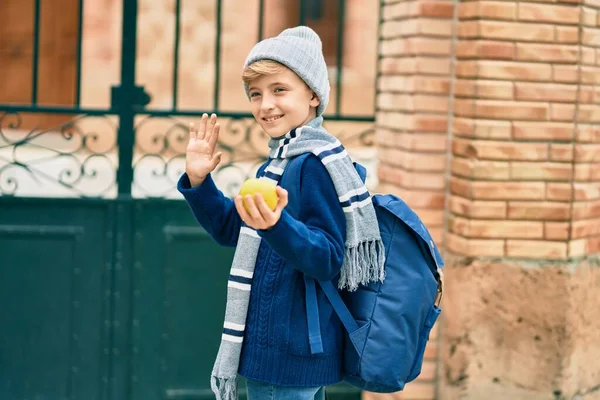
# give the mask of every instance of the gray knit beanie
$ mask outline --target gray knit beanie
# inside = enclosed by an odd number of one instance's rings
[[[246,59],[244,69],[256,61],[268,59],[281,63],[293,71],[319,96],[320,104],[317,109],[317,116],[322,115],[329,101],[330,88],[327,68],[322,50],[322,43],[318,35],[311,28],[304,26],[299,26],[292,28],[286,29],[277,36],[263,40],[255,45]],[[249,96],[247,83],[245,86],[246,94]]]

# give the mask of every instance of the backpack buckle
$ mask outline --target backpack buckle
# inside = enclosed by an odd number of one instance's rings
[[[438,267],[437,270],[437,275],[436,279],[438,284],[437,290],[437,294],[434,303],[434,305],[439,308],[440,305],[443,297],[444,277],[444,275],[442,269]]]

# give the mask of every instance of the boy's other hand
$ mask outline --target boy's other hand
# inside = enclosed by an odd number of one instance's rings
[[[234,199],[236,208],[242,220],[250,227],[256,230],[267,230],[273,227],[279,220],[283,210],[288,203],[288,192],[279,186],[277,186],[276,190],[279,199],[274,211],[270,209],[261,195],[257,194],[253,196],[249,195],[245,197],[249,213],[244,207],[241,195],[237,195]]]
[[[221,152],[214,154],[214,150],[218,139],[220,126],[217,122],[217,116],[213,113],[209,119],[208,114],[204,114],[201,119],[200,126],[196,127],[192,122],[189,127],[189,142],[186,151],[186,165],[185,170],[189,178],[191,187],[197,187],[203,182],[207,175],[211,173],[217,166],[220,163],[222,154]]]

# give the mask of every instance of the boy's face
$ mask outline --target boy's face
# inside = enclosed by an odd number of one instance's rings
[[[285,68],[283,72],[270,75],[261,75],[249,83],[249,92],[252,114],[265,132],[272,138],[281,137],[291,130],[304,125],[316,117],[316,108],[320,103],[318,98],[303,81],[290,69]]]

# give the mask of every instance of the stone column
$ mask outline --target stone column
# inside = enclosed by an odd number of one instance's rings
[[[451,179],[449,187],[445,310],[440,389],[440,399],[599,399],[600,395],[600,272],[597,254],[600,247],[600,113],[598,1],[562,0],[553,3],[537,2],[489,1],[461,1],[457,13],[453,102]]]
[[[379,155],[379,192],[394,193],[404,199],[418,214],[430,230],[438,245],[442,245],[445,194],[448,117],[451,81],[451,62],[453,2],[445,0],[384,1],[382,5],[382,24],[380,28],[378,93],[376,103],[377,140]],[[434,399],[436,390],[437,366],[436,362],[438,347],[436,330],[430,339],[421,376],[416,381],[409,384],[402,393],[391,395],[365,394],[364,400],[419,399]]]

